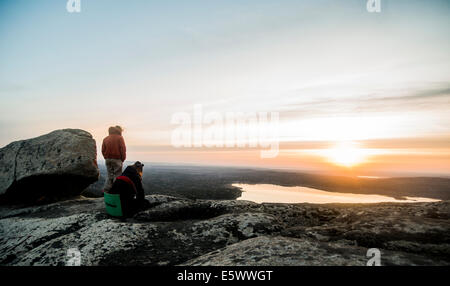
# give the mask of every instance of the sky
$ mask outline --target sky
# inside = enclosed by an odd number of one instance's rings
[[[128,149],[128,159],[132,161],[273,167],[362,175],[375,175],[387,173],[450,174],[450,1],[381,0],[381,13],[368,13],[365,0],[267,1],[147,1],[81,0],[81,13],[68,13],[65,0],[0,0],[0,147],[13,141],[35,137],[61,128],[79,128],[90,132],[96,140],[98,151],[110,125],[122,125],[125,129],[124,136]],[[204,113],[211,112],[221,115],[231,112],[278,112],[279,120],[276,130],[280,153],[275,158],[260,158],[260,148],[175,148],[171,140],[177,125],[173,123],[173,116],[181,113],[194,115],[195,105],[201,105]]]

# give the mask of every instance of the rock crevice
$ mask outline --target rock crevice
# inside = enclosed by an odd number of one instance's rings
[[[78,248],[82,257],[82,265],[287,265],[365,265],[367,248],[380,248],[382,255],[382,265],[450,265],[450,224],[447,218],[450,211],[450,202],[408,204],[404,203],[339,205],[285,204],[260,204],[244,201],[222,201],[192,200],[160,195],[151,195],[147,197],[153,207],[130,218],[122,219],[111,218],[105,213],[103,199],[79,199],[55,203],[51,205],[20,209],[0,206],[0,265],[64,265],[67,259],[66,254],[68,248]]]
[[[17,159],[21,149],[23,146],[24,142],[22,141],[19,146],[18,149],[15,154],[14,165],[13,181],[13,185],[17,180]]]

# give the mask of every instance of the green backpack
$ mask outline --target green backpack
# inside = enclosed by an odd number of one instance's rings
[[[106,208],[107,213],[112,216],[118,217],[122,217],[123,215],[121,204],[120,195],[118,194],[111,194],[104,192],[104,200]]]

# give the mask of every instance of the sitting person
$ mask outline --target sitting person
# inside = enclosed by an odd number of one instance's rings
[[[122,211],[124,216],[130,216],[140,210],[144,209],[148,207],[150,203],[145,198],[144,190],[142,184],[142,176],[144,164],[138,161],[132,165],[128,166],[119,177],[117,177],[108,193],[111,194],[119,194],[120,198]]]

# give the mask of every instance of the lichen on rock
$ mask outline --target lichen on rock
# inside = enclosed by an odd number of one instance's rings
[[[82,265],[364,265],[367,261],[366,253],[368,248],[380,248],[382,265],[450,265],[450,225],[447,218],[450,211],[450,202],[424,203],[343,204],[314,205],[310,204],[259,204],[243,201],[229,201],[191,200],[161,195],[149,195],[150,208],[126,219],[111,218],[105,213],[103,198],[93,199],[81,198],[40,206],[19,208],[0,206],[0,265],[66,265],[68,248],[77,248],[80,252]]]
[[[96,161],[96,144],[90,133],[79,129],[62,129],[31,139],[13,142],[0,149],[0,198],[1,202],[26,203],[33,203],[40,199],[61,198],[78,195],[88,186],[97,180],[99,176],[99,172]]]

